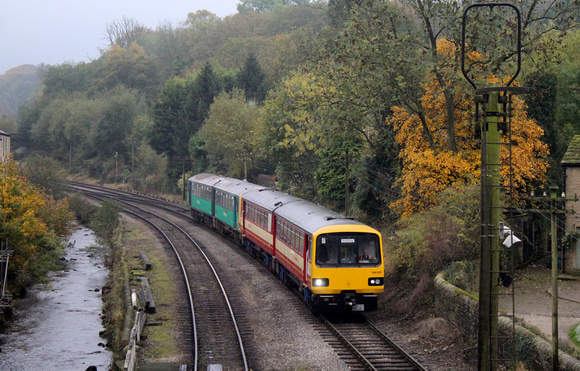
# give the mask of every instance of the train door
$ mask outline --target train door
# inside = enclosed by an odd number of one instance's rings
[[[240,231],[239,218],[239,197],[234,195],[232,195],[233,205],[232,209],[233,215],[233,226],[234,230],[239,231]]]
[[[272,237],[272,243],[271,247],[272,249],[272,256],[278,259],[278,254],[277,237],[277,216],[272,213],[269,213],[270,230]]]
[[[241,202],[240,213],[240,231],[243,237],[244,235],[245,237],[245,229],[246,209],[246,201],[242,198]]]
[[[305,261],[306,259],[305,275],[304,282],[308,283],[309,282],[311,281],[312,269],[312,257],[313,253],[312,248],[312,236],[308,235],[307,234]]]

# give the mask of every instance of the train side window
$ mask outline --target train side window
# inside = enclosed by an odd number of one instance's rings
[[[281,225],[281,240],[285,242],[286,238],[286,228],[285,223],[282,222]]]
[[[297,229],[296,232],[296,250],[298,254],[302,255],[303,253],[303,248],[301,244],[302,239],[301,236],[300,232]]]
[[[278,238],[283,241],[284,227],[283,223],[279,219],[278,223],[278,227],[277,230]]]
[[[298,231],[296,229],[295,231],[295,249],[297,253],[301,254],[300,243],[300,236]]]

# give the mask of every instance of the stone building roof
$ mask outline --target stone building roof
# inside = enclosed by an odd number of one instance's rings
[[[564,167],[580,167],[580,135],[575,135],[571,141],[567,150],[561,162]]]

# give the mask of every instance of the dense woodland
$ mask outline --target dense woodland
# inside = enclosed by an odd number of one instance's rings
[[[440,259],[434,270],[454,259],[474,259],[478,244],[478,221],[479,143],[474,134],[474,93],[460,71],[461,24],[464,8],[473,1],[400,0],[396,1],[364,0],[241,0],[236,15],[221,18],[205,10],[190,12],[179,25],[162,24],[151,30],[135,19],[121,18],[104,26],[110,45],[91,63],[66,63],[52,66],[20,67],[0,76],[0,128],[28,141],[28,147],[13,148],[18,160],[34,154],[55,158],[71,173],[87,172],[90,176],[151,192],[180,192],[183,177],[200,172],[213,172],[257,182],[265,178],[274,179],[280,189],[349,214],[384,229],[396,224],[401,231],[391,256],[403,267]],[[515,1],[522,15],[522,68],[516,84],[533,88],[528,95],[515,97],[512,127],[513,169],[504,169],[504,179],[512,178],[517,195],[561,184],[560,161],[572,136],[580,133],[580,32],[575,28],[580,5],[574,0]],[[499,86],[516,71],[515,13],[497,8],[482,8],[467,19],[466,70],[480,86]],[[417,246],[414,252],[397,246]]]

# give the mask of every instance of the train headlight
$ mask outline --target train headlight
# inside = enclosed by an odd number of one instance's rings
[[[384,278],[380,277],[372,277],[374,278],[369,278],[368,282],[369,286],[382,286],[384,282]]]
[[[329,279],[325,278],[316,278],[312,280],[313,286],[314,287],[328,287],[329,285]]]

